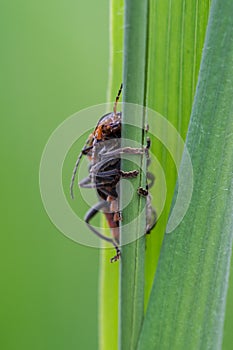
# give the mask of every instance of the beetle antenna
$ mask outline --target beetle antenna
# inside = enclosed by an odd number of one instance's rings
[[[123,87],[123,86],[122,82],[121,85],[117,95],[115,101],[113,109],[114,115],[115,117],[117,114],[117,104],[119,100]]]
[[[72,175],[70,186],[70,194],[72,199],[74,199],[74,193],[73,191],[74,183],[77,171],[80,161],[83,155],[84,150],[85,150],[87,145],[89,141],[89,136],[87,140],[86,140],[85,144],[76,161],[74,169]]]

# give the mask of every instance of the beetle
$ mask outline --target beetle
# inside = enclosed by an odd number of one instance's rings
[[[94,130],[87,139],[76,161],[72,176],[70,187],[71,198],[75,198],[73,190],[77,170],[83,155],[87,156],[90,162],[89,169],[89,176],[83,179],[78,185],[83,188],[95,188],[100,201],[86,213],[84,220],[91,231],[101,238],[111,243],[115,247],[116,255],[110,260],[112,262],[119,260],[121,253],[119,247],[119,223],[122,219],[119,207],[118,185],[121,178],[126,179],[136,178],[140,172],[138,170],[126,171],[121,170],[121,154],[125,153],[134,154],[146,154],[148,167],[150,160],[149,156],[150,140],[148,137],[147,141],[147,146],[144,148],[121,147],[121,136],[122,112],[117,112],[117,106],[122,90],[123,86],[122,83],[116,97],[112,112],[103,115],[99,120]],[[146,197],[146,213],[147,218],[146,227],[146,233],[149,233],[155,225],[157,220],[156,213],[151,203],[151,197],[148,189],[154,184],[154,177],[152,173],[147,172],[147,178],[151,183],[144,189],[140,187],[137,192],[138,194]],[[112,238],[105,236],[91,225],[90,221],[101,209],[104,213],[112,233]]]

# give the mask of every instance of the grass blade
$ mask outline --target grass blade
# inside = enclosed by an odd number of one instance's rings
[[[118,313],[119,291],[119,263],[110,264],[110,260],[115,254],[115,249],[103,249],[100,253],[100,265],[99,288],[99,348],[102,350],[110,350],[108,349],[116,350],[118,347]],[[124,7],[123,0],[110,0],[110,57],[109,76],[108,97],[108,101],[114,101],[118,90],[122,80],[123,45],[123,19]]]
[[[138,339],[144,314],[144,265],[145,243],[144,235],[129,245],[122,246],[122,253],[120,277],[120,348],[123,350],[135,349]],[[147,30],[147,1],[135,0],[125,0],[125,21],[124,26],[125,30],[124,51],[124,58],[123,101],[141,105],[144,105],[145,89],[146,42]],[[130,226],[130,231],[134,232],[138,238],[145,229],[145,217],[141,219],[138,218],[141,207],[145,204],[145,198],[140,198],[137,194],[137,189],[140,185],[145,187],[145,179],[142,173],[138,178],[133,180],[134,186],[134,196],[131,202],[123,211],[123,217],[124,223],[130,222],[131,218],[137,218]],[[145,122],[143,113],[135,113],[133,117],[125,104],[123,107],[123,123],[122,128],[123,146],[125,146],[124,139],[127,138],[136,141],[141,145],[144,144],[144,131],[128,127],[126,124],[130,121],[136,125],[140,125],[144,129]],[[128,161],[122,160],[122,170],[127,171],[132,170],[132,166]],[[128,227],[123,225],[121,229],[121,238],[128,236]],[[127,184],[122,184],[122,197],[124,197],[125,191]]]
[[[205,35],[209,12],[209,1],[186,0],[149,0],[148,57],[147,88],[147,106],[158,112],[170,121],[177,130],[183,139],[185,139],[187,131],[197,81]],[[167,190],[167,196],[164,210],[153,233],[147,238],[145,284],[145,306],[147,305],[159,256],[177,177],[177,173],[173,159],[166,148],[159,141],[153,140],[152,145],[152,151],[156,156],[163,169],[166,178]],[[151,163],[151,170],[156,176],[156,181],[155,186],[151,189],[153,195],[155,208],[159,208],[163,200],[161,190],[162,182],[155,166]]]
[[[232,22],[233,4],[231,0],[222,1],[218,0],[213,0],[212,4],[198,86],[188,134],[187,143],[192,159],[194,174],[194,190],[189,209],[183,222],[173,233],[165,235],[159,263],[139,343],[138,349],[215,349],[219,349],[221,345],[227,287],[231,254],[233,227],[233,186],[232,179],[233,159],[232,155],[233,139],[232,103],[233,89],[233,26]],[[185,168],[181,167],[181,172],[185,173]]]

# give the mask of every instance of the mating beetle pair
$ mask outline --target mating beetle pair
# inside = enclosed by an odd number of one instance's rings
[[[85,188],[95,188],[99,198],[99,202],[88,211],[85,217],[85,221],[91,231],[101,238],[113,244],[116,250],[116,254],[111,260],[111,262],[117,261],[120,257],[119,240],[119,222],[122,220],[119,208],[119,197],[117,191],[117,187],[121,178],[134,178],[139,174],[138,170],[134,170],[126,172],[121,170],[121,153],[140,154],[146,153],[148,166],[150,161],[149,156],[150,141],[148,138],[146,148],[141,148],[121,147],[121,129],[122,113],[117,111],[117,104],[119,100],[122,89],[122,83],[117,95],[112,112],[108,113],[100,118],[95,129],[89,136],[76,162],[71,181],[70,189],[72,198],[74,197],[73,190],[75,178],[80,161],[84,154],[90,159],[89,176],[80,182],[79,186]],[[156,223],[156,213],[151,204],[151,197],[148,190],[154,183],[154,177],[152,173],[147,172],[147,178],[150,182],[146,189],[138,188],[138,194],[146,196],[147,200],[146,205],[146,214],[147,218],[146,233],[149,233]],[[94,228],[89,222],[101,209],[104,213],[112,233],[112,238],[105,236]]]

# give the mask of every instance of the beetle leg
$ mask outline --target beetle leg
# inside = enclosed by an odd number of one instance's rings
[[[112,169],[114,170],[101,171],[95,175],[94,176],[94,177],[99,178],[106,178],[115,176],[120,174],[118,169]]]
[[[151,141],[149,137],[147,137],[146,141],[147,143],[146,147],[149,151],[151,145]]]
[[[155,226],[157,222],[157,215],[155,210],[152,205],[151,200],[151,198],[150,193],[147,197],[146,202],[147,215],[146,230],[146,234],[149,234],[150,232]]]
[[[106,162],[107,162],[109,166],[112,166],[111,170],[116,169],[117,169],[117,165],[118,159],[116,158],[111,158],[113,159],[109,159],[106,161],[106,159],[100,161],[96,163],[90,167],[89,171],[92,175],[93,173],[96,174],[101,173],[100,169],[106,165]]]
[[[146,147],[139,148],[127,147],[122,147],[112,151],[106,153],[102,155],[102,158],[104,158],[112,156],[117,156],[123,154],[142,154],[146,153],[146,156],[149,157],[149,155],[148,151],[151,145],[151,141],[149,137],[147,137],[147,142]]]
[[[121,255],[120,249],[118,247],[116,248],[115,246],[116,250],[116,255],[110,259],[111,264],[112,263],[118,261]]]
[[[140,187],[138,188],[137,193],[142,196],[145,197],[147,197],[149,193],[148,190],[148,185],[146,185],[146,188]]]
[[[130,171],[126,172],[121,170],[115,169],[98,173],[93,177],[95,178],[102,179],[102,182],[97,182],[99,183],[92,182],[90,177],[85,178],[79,182],[79,186],[83,188],[99,188],[109,186],[113,183],[116,182],[116,178],[115,178],[117,175],[123,178],[134,178],[138,175],[139,171],[137,170]]]
[[[125,153],[128,154],[144,154],[145,152],[145,148],[138,148],[126,147],[122,147],[124,148],[119,148],[113,151],[108,152],[102,155],[102,159],[103,158],[109,157],[108,158],[112,156],[118,156]]]
[[[109,186],[116,182],[116,176],[119,175],[117,176],[121,175],[120,171],[117,169],[112,169],[114,170],[105,171],[94,174],[94,179],[102,180],[102,182],[95,182],[97,181],[92,182],[92,180],[90,176],[85,178],[79,182],[79,186],[85,188],[99,188]]]
[[[109,204],[105,201],[101,201],[91,208],[86,214],[84,219],[86,223],[90,230],[94,233],[99,237],[112,244],[114,247],[116,251],[116,255],[112,258],[111,257],[111,262],[115,262],[115,261],[119,260],[120,256],[121,255],[120,250],[116,242],[111,238],[104,235],[95,229],[89,222],[99,211],[101,209],[105,208],[105,209],[109,208]]]
[[[145,190],[143,187],[139,187],[137,191],[138,194],[144,196],[142,197],[146,197],[146,215],[147,219],[146,228],[146,234],[149,234],[150,232],[156,224],[157,222],[157,216],[156,212],[152,206],[151,201],[151,197],[148,190],[149,188],[149,187],[147,184]]]
[[[139,172],[138,170],[127,171],[123,171],[121,170],[119,171],[121,176],[123,179],[126,178],[133,178],[138,177],[136,176],[140,173]]]
[[[104,187],[111,186],[113,181],[111,180],[97,183],[93,182],[91,182],[91,178],[89,177],[87,177],[85,178],[79,182],[79,186],[82,188],[100,188]]]
[[[153,229],[157,222],[157,216],[156,212],[153,207],[151,203],[151,195],[149,194],[148,187],[149,189],[148,185],[146,185],[146,189],[139,187],[137,193],[138,191],[138,194],[143,196],[146,197],[146,215],[147,219],[146,226],[146,234],[149,234],[152,229]]]
[[[79,182],[79,186],[85,188],[86,187],[90,187],[88,186],[89,184],[92,185],[91,180],[91,178],[89,177],[87,177],[85,178]]]
[[[103,178],[103,179],[114,176],[119,175],[123,178],[132,178],[136,177],[139,173],[139,171],[137,170],[128,171],[124,171],[116,169],[113,169],[115,170],[102,171],[96,174],[95,177],[98,178]]]
[[[155,181],[155,177],[151,172],[147,172],[147,178],[150,182],[148,185],[148,189],[149,189],[153,186]]]

